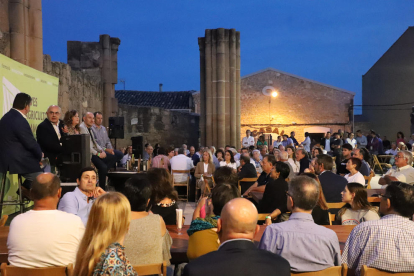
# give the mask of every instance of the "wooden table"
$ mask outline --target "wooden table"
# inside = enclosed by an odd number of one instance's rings
[[[108,172],[107,174],[108,178],[108,185],[113,187],[116,191],[121,192],[125,184],[126,180],[138,174],[146,173],[146,170],[145,172],[141,171],[140,172],[132,171],[121,170],[117,170],[117,171]]]
[[[377,156],[380,163],[389,163],[391,158],[395,156],[393,155],[379,155]]]
[[[181,263],[188,262],[187,254],[188,242],[189,237],[187,233],[189,226],[183,226],[182,232],[181,230],[182,235],[178,235],[177,231],[176,226],[171,226],[171,225],[166,227],[170,234],[173,239],[173,243],[171,249],[171,257],[172,255],[171,264],[177,264]],[[350,233],[355,226],[351,225],[334,225],[330,226],[323,226],[332,230],[337,234],[340,246],[341,251],[343,250],[346,241]],[[260,229],[254,239],[254,244],[258,245],[265,229],[266,229],[266,226],[260,224]]]

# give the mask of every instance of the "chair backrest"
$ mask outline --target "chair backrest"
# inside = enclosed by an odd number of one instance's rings
[[[6,263],[2,263],[1,266],[1,275],[4,276],[26,276],[30,275],[31,276],[51,276],[49,275],[58,276],[72,276],[73,274],[73,264],[70,264],[66,267],[56,267],[34,268],[24,268],[12,266],[8,266]]]
[[[334,214],[330,214],[332,213],[328,212],[329,214],[330,224],[331,226],[333,221],[334,222],[336,218],[336,215]]]
[[[258,216],[258,221],[262,221],[266,220],[266,217],[271,215],[267,213],[259,213]]]
[[[243,182],[256,182],[258,178],[259,177],[254,177],[256,178],[244,178],[239,180],[238,183],[239,190],[241,191],[241,187],[240,183]]]
[[[348,271],[348,268],[346,264],[342,264],[342,266],[336,266],[332,267],[319,271],[309,272],[297,273],[291,272],[291,275],[311,276],[346,276]]]
[[[363,264],[360,275],[363,276],[387,276],[391,275],[396,276],[413,276],[414,274],[413,272],[408,272],[404,273],[404,272],[399,273],[395,273],[383,271],[374,268],[370,268]]]
[[[371,189],[371,184],[370,184],[372,177],[371,173],[369,176],[364,176],[364,178],[367,182],[367,189]]]
[[[157,274],[157,275],[161,274],[164,276],[168,275],[167,274],[167,265],[166,261],[163,261],[163,263],[156,264],[144,265],[133,266],[134,270],[136,271],[138,275],[143,276],[148,275],[152,275]]]
[[[338,209],[342,208],[345,204],[346,203],[340,202],[338,203],[327,203],[328,208],[331,209]]]
[[[189,177],[190,171],[191,170],[172,170],[171,173],[171,182],[173,185],[173,187],[176,183],[175,182],[174,174],[179,174],[181,175],[186,174],[187,176],[187,181],[186,179],[187,184],[188,184],[190,176]],[[177,184],[181,184],[183,183],[179,183]]]
[[[8,215],[3,215],[1,218],[0,223],[0,227],[6,226],[4,225],[6,224],[8,217]]]

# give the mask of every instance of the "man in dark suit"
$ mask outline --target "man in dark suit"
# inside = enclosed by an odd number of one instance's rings
[[[228,202],[223,209],[217,223],[217,231],[221,244],[218,250],[209,253],[194,260],[187,265],[184,270],[184,276],[198,276],[211,275],[220,276],[229,275],[248,276],[263,275],[290,276],[290,266],[287,260],[275,254],[268,251],[258,249],[252,241],[260,228],[257,224],[257,218],[258,214],[256,209],[252,203],[245,199],[237,198]]]
[[[325,147],[323,148],[328,152],[326,153],[331,153],[332,151],[331,145],[333,141],[332,136],[331,138],[331,133],[329,132],[327,132],[325,137],[321,139],[321,146]]]
[[[39,145],[36,141],[34,137],[26,117],[30,110],[32,99],[27,93],[18,93],[15,98],[13,104],[13,108],[9,111],[0,119],[0,173],[5,173],[8,171],[12,174],[20,174],[26,179],[23,185],[26,189],[31,189],[31,183],[42,171],[40,167],[40,163],[42,156],[42,151]]]
[[[240,158],[240,165],[238,175],[238,179],[240,180],[244,178],[257,178],[257,172],[255,167],[250,161],[250,157],[243,154]],[[256,182],[242,182],[241,185],[241,194],[243,194],[249,187],[255,183]]]
[[[296,152],[296,158],[298,162],[299,160],[300,166],[299,174],[302,173],[304,173],[305,169],[309,168],[310,163],[311,161],[309,160],[307,152],[303,149],[298,149]]]
[[[341,193],[345,188],[348,182],[345,178],[332,172],[331,171],[333,167],[333,160],[331,156],[324,154],[322,154],[317,156],[315,163],[315,171],[319,178],[322,188],[325,197],[327,202],[341,202],[342,200]]]
[[[56,163],[56,159],[58,155],[62,152],[62,147],[60,141],[62,136],[66,135],[63,129],[63,121],[59,119],[61,114],[61,110],[59,106],[55,105],[51,105],[47,111],[47,118],[43,122],[38,125],[36,132],[37,141],[41,148],[43,152],[45,157],[49,158],[52,173],[55,173]]]

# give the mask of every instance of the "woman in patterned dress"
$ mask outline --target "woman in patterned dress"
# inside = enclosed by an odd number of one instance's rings
[[[97,276],[101,275],[130,276],[136,276],[137,274],[128,260],[125,254],[123,244],[125,236],[128,231],[130,223],[131,209],[128,199],[120,193],[116,192],[109,192],[97,198],[92,207],[90,213],[84,236],[82,240],[77,254],[74,275],[81,276]]]
[[[65,113],[64,119],[63,121],[68,130],[68,135],[80,134],[80,129],[79,127],[80,121],[78,112],[75,110],[70,110]]]

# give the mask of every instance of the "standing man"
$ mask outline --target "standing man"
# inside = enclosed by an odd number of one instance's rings
[[[246,138],[245,136],[242,140],[242,147],[249,148],[250,146],[254,146],[255,144],[254,138],[250,136],[251,132],[252,131],[248,130],[246,132]]]
[[[304,148],[307,151],[305,152],[310,152],[310,150],[311,140],[308,132],[305,132],[305,139],[301,144]]]
[[[123,157],[123,153],[119,151],[114,149],[109,138],[106,128],[102,124],[103,120],[103,116],[101,112],[96,112],[94,113],[95,119],[95,123],[92,127],[92,132],[93,130],[96,140],[96,141],[100,147],[104,150],[107,155],[114,155],[116,160],[115,162],[119,162]]]
[[[26,117],[30,110],[32,99],[27,93],[18,93],[15,98],[13,104],[12,109],[3,116],[0,121],[0,172],[5,174],[9,171],[10,174],[20,174],[26,179],[22,185],[27,189],[31,189],[31,182],[35,180],[38,175],[42,173],[40,166],[40,162],[42,158],[42,151],[39,145],[36,141],[34,137]],[[27,195],[30,193],[22,189]]]
[[[285,148],[290,145],[294,147],[295,149],[295,146],[293,141],[290,137],[289,139],[287,134],[285,134],[284,133],[283,138],[282,144]]]
[[[342,156],[343,160],[341,160],[340,164],[337,168],[337,174],[343,176],[350,173],[346,168],[346,165],[348,161],[352,156],[351,157],[352,149],[353,149],[351,144],[344,144],[342,147]]]
[[[362,130],[357,130],[356,134],[357,134],[356,140],[357,142],[357,148],[361,148],[366,147],[368,143],[367,140],[366,136],[363,135],[361,131]]]
[[[343,141],[340,137],[340,135],[339,133],[335,133],[334,135],[334,139],[331,144],[331,148],[333,151],[333,156],[336,157],[335,163],[337,168],[339,167],[342,156],[342,149]]]
[[[331,148],[331,133],[329,132],[327,132],[324,138],[321,139],[321,144],[324,148],[324,150],[328,153],[332,151]]]
[[[93,130],[92,132],[92,127],[94,123],[94,116],[92,112],[88,112],[83,116],[83,121],[80,125],[80,134],[85,134],[90,135],[90,148],[91,160],[92,162],[98,170],[99,180],[99,186],[105,187],[106,183],[106,176],[109,168],[114,167],[116,160],[114,155],[107,155],[105,151],[101,148],[97,142]]]
[[[41,148],[44,154],[44,157],[48,158],[50,162],[50,172],[55,173],[56,169],[56,161],[57,157],[62,151],[62,146],[60,141],[61,137],[66,135],[67,131],[63,129],[63,121],[59,119],[61,114],[61,108],[56,105],[50,105],[46,113],[47,117],[43,122],[38,125],[36,132],[37,141]]]
[[[299,144],[295,137],[295,132],[293,131],[289,134],[291,134],[289,138],[293,141],[294,147],[299,145]],[[306,138],[306,133],[305,136]]]

